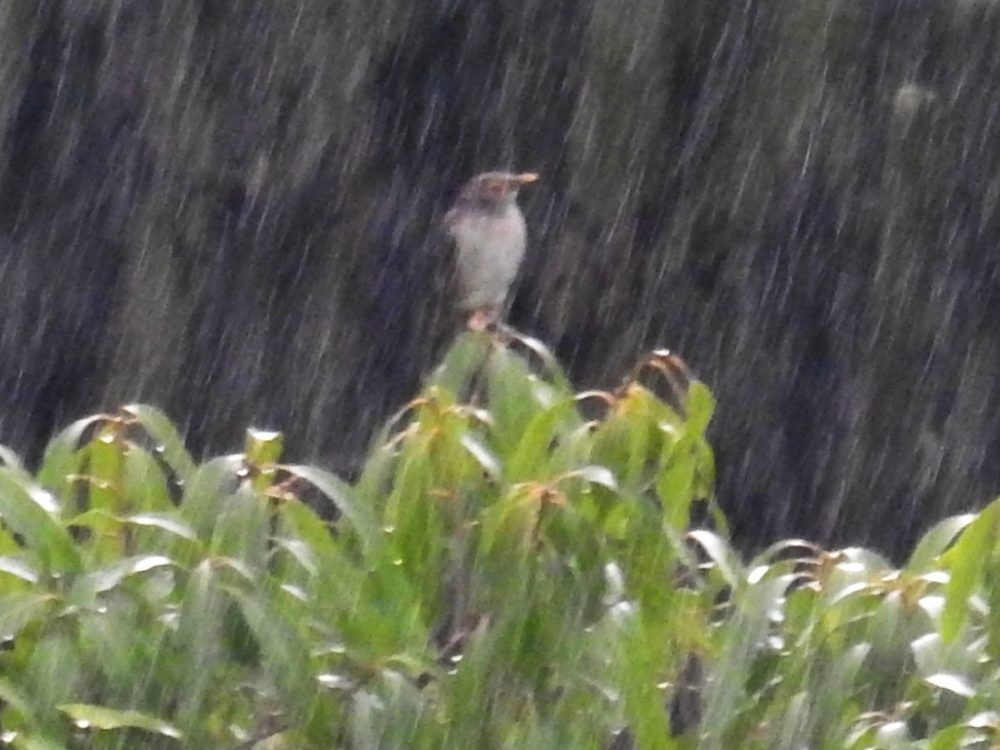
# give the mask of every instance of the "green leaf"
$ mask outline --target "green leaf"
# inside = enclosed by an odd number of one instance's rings
[[[294,560],[311,576],[315,576],[319,572],[318,560],[310,545],[301,540],[284,538],[279,537],[274,540],[275,545],[287,551]]]
[[[965,698],[974,698],[977,694],[976,689],[969,683],[967,679],[960,675],[944,673],[937,673],[924,678],[925,682],[933,686]]]
[[[24,479],[29,481],[31,477],[25,468],[18,455],[11,449],[4,445],[0,445],[0,462],[2,462],[2,466]]]
[[[122,409],[135,418],[154,442],[156,451],[182,482],[189,482],[197,467],[184,445],[183,441],[174,425],[164,413],[155,407],[143,404],[131,404]]]
[[[126,444],[122,436],[122,430],[119,424],[111,422],[102,427],[95,438],[83,450],[87,458],[87,474],[89,479],[86,485],[88,492],[88,508],[105,510],[115,514],[126,511],[122,482]]]
[[[343,563],[343,556],[338,543],[331,532],[331,528],[307,506],[297,499],[284,502],[278,511],[285,533],[297,542],[306,544],[310,549],[312,555],[317,556],[322,560],[332,561],[333,565],[338,566]]]
[[[279,511],[281,530],[276,542],[285,546],[314,580],[319,596],[321,609],[328,616],[360,619],[367,614],[358,598],[365,579],[368,574],[362,564],[349,555],[342,542],[331,533],[331,528],[325,523],[308,507],[299,501],[291,500],[281,504]]]
[[[234,588],[228,588],[229,593],[236,599],[250,629],[258,643],[268,672],[285,695],[289,709],[307,712],[314,694],[315,676],[310,662],[308,649],[300,634],[281,608],[258,593],[250,593]]]
[[[499,479],[501,472],[501,465],[497,458],[482,442],[469,432],[463,432],[458,440],[460,444],[473,459],[486,475],[493,479]]]
[[[931,740],[927,750],[959,750],[962,746],[962,742],[966,737],[966,732],[965,728],[959,725],[955,725],[946,728],[936,733]]]
[[[178,740],[184,738],[180,730],[164,720],[134,710],[118,710],[98,705],[75,703],[59,705],[58,709],[69,716],[78,727],[84,729],[112,730],[125,728],[138,729]]]
[[[61,495],[69,489],[71,476],[79,473],[80,457],[79,453],[80,441],[88,428],[100,421],[107,419],[107,415],[94,415],[73,422],[48,443],[37,478],[39,484]]]
[[[11,593],[0,598],[0,638],[6,639],[15,637],[23,628],[32,622],[42,620],[48,617],[56,601],[56,597],[47,593],[25,592]]]
[[[945,642],[954,641],[965,622],[968,615],[968,599],[982,578],[984,561],[988,560],[996,541],[997,526],[1000,519],[1000,500],[995,500],[982,511],[975,520],[970,523],[953,546],[942,558],[942,564],[950,571],[950,579],[945,588],[945,606],[940,623],[940,633]]]
[[[1000,656],[1000,551],[995,550],[993,556],[984,563],[984,596],[988,609],[988,613],[986,625],[987,639],[986,649],[989,656],[995,662]]]
[[[12,746],[17,750],[67,750],[66,746],[60,742],[51,738],[45,736],[34,734],[22,734],[18,733],[12,741]]]
[[[506,478],[511,484],[532,479],[541,479],[549,458],[552,445],[561,432],[569,429],[580,421],[569,418],[576,415],[575,402],[571,399],[564,399],[534,415],[522,434],[506,465]]]
[[[487,367],[488,384],[487,395],[490,412],[493,418],[491,431],[497,451],[503,454],[518,443],[533,418],[541,410],[552,405],[545,400],[546,391],[541,388],[537,377],[532,375],[525,361],[506,349],[495,349],[488,360]]]
[[[652,623],[641,617],[634,617],[627,631],[627,641],[630,645],[622,650],[621,677],[626,712],[636,736],[638,748],[656,750],[670,750],[680,747],[671,734],[663,693],[658,686],[669,669],[667,635],[662,623]]]
[[[176,511],[165,514],[145,513],[122,517],[102,510],[89,510],[70,520],[66,525],[71,528],[83,527],[91,530],[96,538],[108,537],[112,538],[127,537],[134,541],[130,545],[136,553],[164,553],[171,557],[178,566],[188,567],[200,559],[204,548],[192,527],[181,519]],[[115,543],[116,553],[110,557],[91,555],[90,565],[96,562],[108,562],[122,556],[121,544]],[[164,533],[160,534],[149,531],[153,529]],[[94,544],[93,537],[89,543]]]
[[[32,697],[33,703],[40,708],[37,719],[45,724],[52,725],[51,707],[55,705],[72,701],[76,695],[80,695],[89,677],[85,662],[85,655],[81,650],[78,636],[68,627],[58,627],[54,624],[42,630],[40,637],[32,638],[26,645],[31,648],[26,654],[27,660],[23,669],[18,670],[18,685],[23,687]]]
[[[28,583],[37,583],[39,579],[39,573],[31,566],[22,560],[12,556],[0,556],[0,573],[6,573],[14,576]]]
[[[481,549],[489,554],[497,549],[510,553],[527,550],[532,534],[538,523],[539,511],[539,502],[528,495],[529,490],[515,487],[496,503],[486,510],[482,519]]]
[[[285,465],[280,467],[291,474],[305,479],[331,499],[335,507],[348,521],[358,536],[366,553],[370,554],[375,548],[377,541],[377,525],[370,509],[360,503],[355,502],[351,486],[332,473],[313,467],[301,465]]]
[[[930,570],[935,564],[938,558],[948,547],[957,535],[976,519],[976,514],[964,514],[947,518],[935,524],[922,537],[912,553],[905,567],[908,573],[916,575]]]
[[[756,651],[767,636],[770,614],[783,595],[791,576],[763,579],[736,593],[734,600],[735,611],[725,620],[723,632],[725,639],[724,651],[712,666],[711,673],[707,680],[704,702],[703,727],[706,733],[704,747],[718,749],[729,747],[722,742],[727,726],[739,716],[740,709],[750,697],[746,691]]]
[[[714,564],[723,577],[727,584],[735,590],[739,590],[743,584],[744,576],[741,565],[735,553],[723,539],[711,531],[698,529],[688,532],[687,537],[698,543]]]
[[[157,528],[176,536],[191,541],[197,541],[197,534],[192,527],[179,518],[172,514],[140,513],[121,519],[126,523]]]
[[[125,451],[121,477],[122,491],[128,510],[135,512],[170,512],[174,507],[168,486],[168,481],[160,465],[152,455],[138,446],[130,444]]]
[[[694,495],[696,466],[691,439],[686,436],[665,450],[666,457],[657,479],[657,493],[663,504],[664,519],[675,531],[682,532],[687,529],[690,518],[690,510]]]
[[[631,493],[645,494],[655,479],[654,471],[670,453],[671,447],[683,433],[675,422],[679,421],[670,408],[645,387],[632,383],[615,401],[608,415],[595,432],[592,460],[609,466],[616,472]]]
[[[85,603],[98,594],[106,592],[117,587],[122,581],[131,576],[147,572],[158,568],[175,565],[174,561],[164,555],[141,555],[120,560],[107,567],[88,573],[77,580],[70,592],[69,597],[71,601]]]
[[[704,435],[715,408],[715,400],[709,388],[703,383],[696,380],[691,383],[688,389],[687,404],[687,422],[686,426],[689,431],[698,436]]]
[[[542,365],[542,374],[545,378],[546,382],[553,387],[559,397],[567,397],[573,394],[573,388],[553,352],[539,339],[512,330],[508,330],[512,343],[525,349],[536,357]]]
[[[492,347],[492,343],[488,337],[480,334],[466,333],[459,336],[445,355],[441,363],[434,371],[428,381],[427,385],[440,387],[460,399],[465,397],[473,381],[482,369]]]
[[[614,472],[607,467],[599,465],[589,465],[568,472],[561,477],[562,479],[577,478],[581,479],[588,483],[600,486],[613,492],[617,492],[619,488]]]
[[[185,487],[180,507],[181,517],[190,524],[202,541],[210,540],[216,522],[228,498],[234,494],[239,486],[238,473],[242,467],[242,457],[238,455],[230,455],[213,459],[201,465],[194,473]]]
[[[814,699],[815,703],[814,716],[815,728],[814,737],[825,738],[833,734],[842,720],[847,703],[853,698],[857,676],[871,649],[868,643],[857,643],[842,651],[835,657],[821,662],[822,689],[815,691]]]
[[[29,724],[36,724],[36,708],[32,705],[31,698],[22,685],[18,685],[0,676],[0,700],[4,704],[3,708],[4,712],[14,710]]]
[[[176,625],[175,648],[163,651],[161,657],[167,662],[166,667],[177,671],[177,678],[183,685],[183,690],[179,695],[179,704],[174,715],[193,743],[199,733],[205,731],[205,706],[209,702],[212,689],[217,683],[217,673],[226,656],[223,643],[224,618],[228,601],[217,579],[217,571],[212,561],[206,560],[199,564],[192,572],[184,593]]]
[[[251,483],[256,490],[263,491],[272,485],[276,471],[276,465],[282,455],[284,447],[284,436],[281,432],[251,428],[247,430],[244,451],[246,463],[255,470],[251,475]]]
[[[77,549],[69,533],[57,520],[58,506],[50,494],[36,485],[25,481],[8,469],[0,468],[0,517],[12,529],[24,538],[28,546],[42,558],[51,570],[65,573],[79,571],[82,563]]]
[[[249,485],[245,483],[233,494],[226,499],[215,525],[210,548],[213,555],[230,557],[256,570],[262,570],[265,564],[270,533],[270,515],[266,500]]]

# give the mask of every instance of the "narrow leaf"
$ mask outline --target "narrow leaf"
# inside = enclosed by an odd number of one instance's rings
[[[951,544],[955,537],[971,524],[976,518],[976,514],[964,514],[947,518],[937,523],[923,535],[910,557],[905,567],[910,574],[918,574],[929,570],[934,564],[936,560],[947,548]]]
[[[7,639],[15,637],[24,627],[34,621],[44,619],[48,615],[55,598],[51,594],[30,592],[17,592],[0,598],[0,638]]]
[[[124,411],[133,416],[140,424],[156,445],[156,450],[181,481],[187,482],[198,468],[183,444],[183,441],[174,425],[162,411],[152,406],[141,404],[132,404],[124,407]]]
[[[79,473],[79,455],[80,441],[85,431],[97,422],[107,418],[106,415],[93,415],[74,422],[52,439],[46,448],[37,478],[39,484],[61,494],[66,489],[68,479],[71,475]]]
[[[301,465],[285,465],[280,468],[311,483],[333,501],[336,508],[348,521],[358,535],[366,552],[373,550],[377,539],[377,525],[370,509],[354,500],[353,489],[349,484],[330,472],[313,467]]]
[[[945,643],[953,641],[963,626],[968,614],[968,599],[982,578],[984,561],[988,559],[995,540],[998,521],[1000,517],[1000,500],[995,500],[983,510],[975,520],[971,522],[953,546],[942,558],[943,565],[950,571],[951,577],[945,589],[945,606],[940,623],[940,632]]]
[[[29,547],[36,551],[52,569],[62,572],[73,572],[80,569],[81,561],[76,547],[67,530],[60,524],[55,516],[54,498],[39,487],[20,479],[8,469],[0,468],[0,517],[13,530],[24,537]]]
[[[78,727],[105,730],[128,728],[138,729],[176,739],[182,739],[182,734],[176,727],[161,719],[137,711],[127,710],[118,710],[96,705],[75,703],[77,704],[65,704],[58,706],[59,710],[68,715]]]

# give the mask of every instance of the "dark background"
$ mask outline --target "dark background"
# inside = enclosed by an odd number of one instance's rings
[[[3,0],[0,20],[0,440],[36,457],[51,432],[74,417],[137,398],[160,405],[184,426],[197,452],[232,451],[249,423],[286,430],[292,455],[351,472],[376,424],[411,395],[448,336],[447,255],[435,224],[460,183],[477,171],[504,165],[543,173],[524,199],[532,240],[511,322],[555,346],[580,385],[610,385],[648,348],[665,345],[683,354],[721,399],[713,434],[720,462],[719,496],[749,545],[793,533],[830,541],[873,542],[896,553],[935,518],[980,504],[1000,489],[998,373],[1000,3],[989,0],[803,0],[799,2],[655,0]]]

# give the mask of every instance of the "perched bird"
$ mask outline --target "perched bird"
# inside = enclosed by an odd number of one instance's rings
[[[521,187],[538,179],[538,175],[533,173],[514,174],[503,172],[488,172],[472,178],[462,189],[454,205],[444,216],[445,229],[455,242],[457,253],[457,273],[459,285],[458,308],[465,314],[467,327],[472,330],[482,331],[499,321],[510,287],[514,280],[524,255],[526,244],[526,230],[524,218],[516,202],[517,193]]]

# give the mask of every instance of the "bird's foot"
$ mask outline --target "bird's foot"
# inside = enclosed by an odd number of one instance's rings
[[[470,331],[479,332],[484,332],[497,323],[499,319],[500,310],[499,306],[486,306],[477,308],[471,311],[466,321],[466,326]]]

